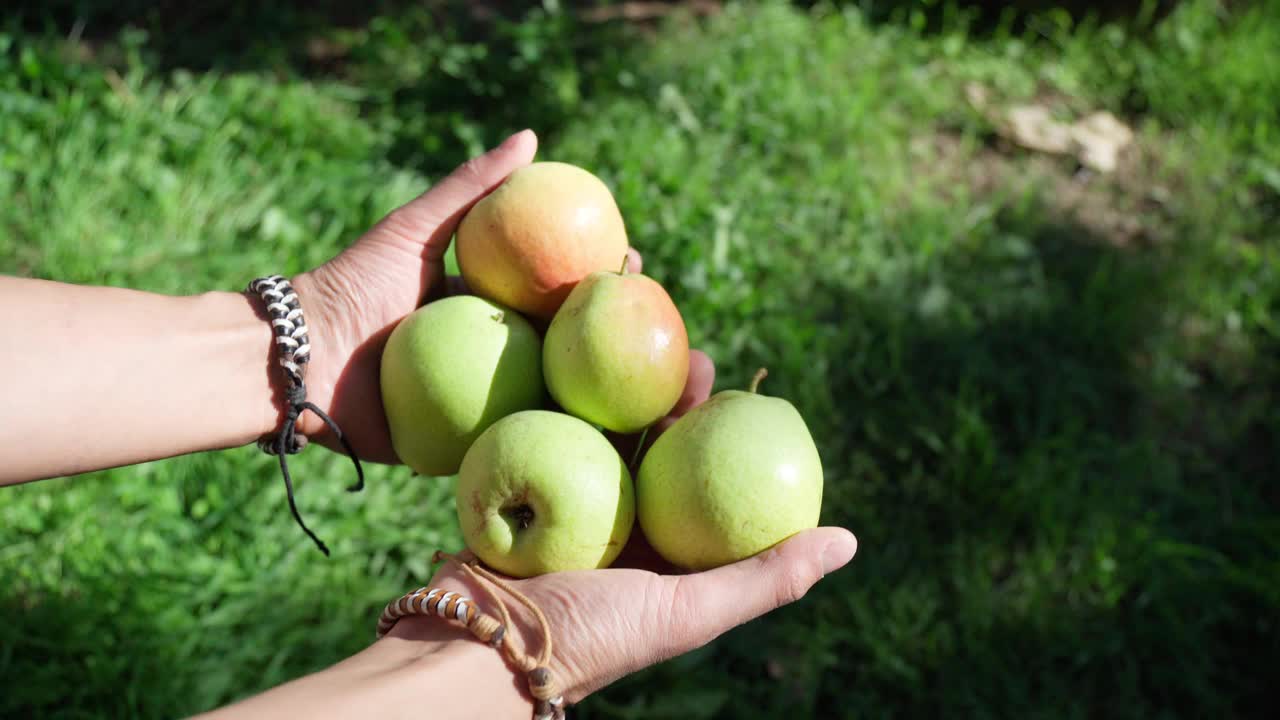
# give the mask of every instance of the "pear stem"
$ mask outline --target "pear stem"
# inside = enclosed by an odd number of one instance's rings
[[[629,253],[624,255],[621,266],[618,273],[620,275],[626,275],[629,263]]]
[[[755,374],[752,379],[748,388],[749,392],[753,393],[757,393],[759,385],[768,375],[767,369],[762,367]]]
[[[628,467],[633,473],[638,462],[651,426],[649,426],[644,428],[638,440]]]

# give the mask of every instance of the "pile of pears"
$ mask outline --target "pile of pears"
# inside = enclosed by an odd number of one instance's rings
[[[628,541],[636,521],[652,549],[673,565],[690,570],[708,569],[750,557],[819,522],[824,474],[816,447],[800,413],[787,401],[758,394],[759,373],[749,391],[724,390],[682,416],[651,444],[635,474],[604,433],[641,434],[672,411],[684,391],[689,370],[689,340],[683,318],[663,286],[643,274],[626,272],[629,244],[623,219],[609,188],[590,171],[562,162],[537,162],[518,170],[471,208],[458,225],[455,250],[461,275],[472,293],[429,302],[401,320],[389,336],[381,360],[381,392],[395,452],[416,474],[457,477],[456,509],[466,544],[489,567],[513,577],[610,566]]]

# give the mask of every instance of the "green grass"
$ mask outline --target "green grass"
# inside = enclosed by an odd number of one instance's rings
[[[721,388],[743,385],[758,365],[771,368],[766,391],[792,399],[810,422],[828,470],[824,521],[852,527],[862,541],[858,559],[798,603],[690,655],[621,681],[578,709],[580,718],[1251,716],[1264,713],[1280,651],[1280,514],[1276,467],[1280,456],[1280,59],[1280,7],[1270,1],[1234,8],[1193,0],[1158,18],[1101,23],[1046,10],[994,26],[954,7],[927,23],[928,3],[894,14],[776,4],[733,6],[709,21],[673,18],[654,35],[615,28],[586,34],[565,15],[541,9],[478,34],[457,15],[411,10],[319,31],[341,50],[341,62],[318,69],[299,60],[300,44],[191,63],[165,37],[123,32],[82,47],[12,25],[0,38],[0,271],[175,292],[237,287],[265,269],[293,272],[319,262],[468,154],[527,124],[544,136],[542,156],[584,164],[613,186],[648,271],[672,290],[696,342],[718,361]],[[310,451],[296,460],[303,512],[335,551],[325,562],[291,522],[272,460],[245,448],[0,491],[0,715],[165,716],[198,711],[324,666],[364,646],[381,603],[426,576],[431,550],[458,547],[449,484],[377,467],[364,494],[342,493],[349,469],[339,457]],[[1136,127],[1139,148],[1114,176],[1079,178],[1071,162],[1010,150],[964,98],[967,83],[983,83],[1000,102],[1043,100],[1068,115],[1110,108]]]

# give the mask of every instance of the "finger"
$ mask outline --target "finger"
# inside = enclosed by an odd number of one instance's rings
[[[667,648],[672,653],[679,654],[701,646],[728,630],[777,608],[802,598],[819,579],[849,563],[857,549],[857,539],[846,529],[835,527],[823,527],[803,532],[758,555],[736,563],[700,573],[669,578],[673,588],[673,619],[677,623],[667,635],[675,647]]]
[[[682,415],[708,399],[714,383],[715,375],[715,368],[712,360],[705,352],[694,349],[689,352],[689,371],[684,391],[669,415],[678,416]]]
[[[500,145],[484,154],[469,160],[426,192],[394,211],[380,224],[385,229],[408,241],[422,244],[425,248],[424,257],[432,262],[442,259],[458,222],[475,203],[500,184],[514,171],[530,163],[537,151],[537,139],[532,130],[524,130],[508,138]]]
[[[627,271],[630,273],[641,273],[643,268],[643,261],[640,253],[633,248],[629,248],[627,255]]]
[[[714,384],[715,374],[714,363],[707,354],[699,350],[691,350],[689,357],[689,372],[684,390],[673,409],[666,416],[655,423],[650,432],[648,440],[650,442],[670,427],[682,416],[708,399]]]
[[[676,404],[668,414],[657,421],[644,434],[628,434],[606,433],[623,458],[641,457],[658,437],[675,423],[681,416],[708,399],[714,382],[715,372],[714,365],[709,356],[698,350],[690,350],[690,365],[685,387]],[[637,446],[641,441],[645,442],[641,453],[637,456]],[[633,472],[639,468],[631,467]]]

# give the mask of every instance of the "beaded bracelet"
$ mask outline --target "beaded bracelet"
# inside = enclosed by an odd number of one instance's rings
[[[473,600],[459,593],[438,588],[422,587],[387,604],[377,622],[376,639],[382,639],[401,618],[414,615],[439,617],[462,625],[478,639],[504,653],[510,663],[526,675],[530,693],[534,700],[533,720],[565,720],[565,700],[548,665],[552,652],[552,641],[548,623],[543,613],[528,597],[476,562],[474,558],[462,558],[438,552],[433,556],[433,563],[445,559],[455,561],[466,576],[482,587],[495,603],[500,619],[481,611]],[[536,659],[510,643],[507,630],[513,624],[504,602],[486,583],[494,585],[508,593],[533,613],[539,624],[542,637],[542,649]]]
[[[287,464],[286,455],[298,453],[307,443],[307,437],[296,432],[298,417],[306,410],[310,410],[320,418],[333,433],[354,463],[357,474],[357,483],[347,489],[352,492],[363,489],[364,481],[362,466],[351,445],[335,421],[316,405],[307,400],[304,378],[311,351],[309,332],[298,297],[287,279],[278,274],[256,279],[249,283],[247,289],[261,298],[266,306],[279,356],[278,361],[284,372],[288,384],[285,393],[287,403],[286,418],[277,435],[260,438],[257,443],[262,452],[279,456],[279,464],[285,484],[289,506],[296,522],[326,556],[330,554],[329,549],[304,523],[296,506],[292,480]]]

